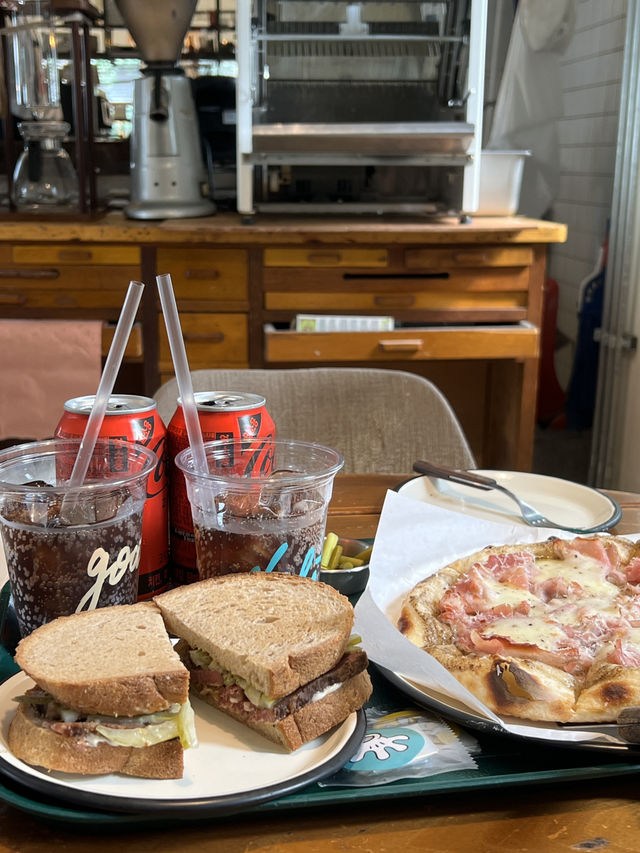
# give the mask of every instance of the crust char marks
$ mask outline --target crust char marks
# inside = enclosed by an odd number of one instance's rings
[[[587,680],[576,704],[575,720],[580,722],[601,721],[614,722],[624,708],[640,705],[640,670],[627,668],[616,664],[603,663],[593,667],[589,673]]]
[[[568,722],[573,716],[575,699],[574,682],[572,676],[539,661],[521,660],[495,655],[482,656],[462,653],[454,644],[441,648],[424,649],[434,657],[471,692],[497,714],[543,721],[553,721]]]

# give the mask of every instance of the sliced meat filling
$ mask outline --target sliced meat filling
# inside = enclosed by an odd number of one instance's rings
[[[79,738],[87,738],[92,735],[97,735],[99,726],[108,727],[114,729],[135,729],[147,725],[151,725],[154,721],[151,715],[147,718],[143,717],[117,717],[98,715],[86,716],[63,705],[56,701],[53,696],[38,686],[27,690],[19,700],[27,706],[28,713],[33,722],[57,734],[67,736]]]
[[[333,687],[337,688],[366,669],[368,662],[366,653],[361,650],[347,652],[332,669],[288,695],[279,700],[270,707],[259,707],[249,700],[239,684],[225,685],[223,675],[217,670],[195,667],[187,654],[183,660],[190,670],[191,684],[197,692],[204,696],[210,695],[218,707],[255,722],[276,722],[296,712],[309,703],[317,694],[321,694]]]

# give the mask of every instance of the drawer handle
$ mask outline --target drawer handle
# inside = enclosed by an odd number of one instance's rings
[[[486,252],[479,251],[457,251],[459,252],[454,252],[452,258],[454,262],[471,262],[475,264],[486,264],[490,259]]]
[[[63,294],[55,297],[55,303],[57,307],[72,308],[77,307],[78,303],[76,298],[72,296]]]
[[[185,342],[200,342],[204,341],[214,343],[221,343],[225,338],[224,333],[219,332],[215,333],[186,333],[183,335]]]
[[[57,279],[61,273],[56,269],[18,269],[2,268],[0,271],[0,278],[44,279]]]
[[[91,260],[93,257],[93,253],[87,250],[71,249],[60,249],[58,252],[58,258],[61,260],[67,260],[71,261],[76,260]]]
[[[309,252],[307,255],[307,261],[311,264],[328,265],[334,263],[340,263],[342,259],[342,256],[340,252],[324,252],[319,251],[315,252]]]
[[[377,347],[383,352],[418,352],[422,350],[423,346],[423,341],[420,339],[395,339],[391,340],[380,340]]]
[[[15,293],[16,294],[4,293],[0,295],[0,304],[7,305],[23,305],[27,302],[27,298],[25,294]]]
[[[378,295],[374,297],[374,304],[380,307],[391,308],[405,308],[412,307],[415,302],[415,296],[411,294],[391,295]]]
[[[220,271],[216,269],[188,269],[184,272],[187,279],[198,280],[213,280],[220,277]]]

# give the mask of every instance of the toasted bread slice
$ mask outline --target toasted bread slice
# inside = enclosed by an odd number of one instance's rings
[[[188,697],[189,675],[172,646],[158,608],[151,601],[82,612],[68,617],[61,617],[40,627],[19,642],[15,657],[16,662],[38,685],[60,702],[84,714],[106,714],[112,716],[135,716],[165,710],[174,703],[184,703]]]
[[[193,647],[206,651],[220,668],[242,678],[266,696],[276,698],[287,695],[334,666],[341,657],[353,627],[353,609],[348,599],[328,585],[302,577],[278,573],[257,573],[230,574],[180,587],[157,596],[154,600],[160,608],[168,629]]]
[[[162,779],[181,778],[183,774],[183,748],[178,738],[142,748],[114,746],[104,743],[89,747],[81,737],[59,734],[37,723],[30,706],[21,704],[13,718],[9,729],[8,740],[9,749],[19,759],[29,764],[69,773],[92,774],[120,773],[137,777]]]

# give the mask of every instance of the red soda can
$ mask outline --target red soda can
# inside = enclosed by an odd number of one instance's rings
[[[273,421],[267,410],[264,397],[252,393],[218,392],[196,392],[194,396],[204,441],[232,439],[241,440],[243,448],[242,458],[245,473],[254,472],[257,477],[271,472],[275,429]],[[168,425],[167,438],[169,459],[170,507],[170,544],[172,579],[174,586],[199,580],[197,567],[192,516],[183,473],[175,465],[175,456],[189,444],[181,401],[178,397],[178,406]],[[229,464],[234,464],[239,460],[229,460]]]
[[[116,394],[110,396],[105,416],[98,436],[104,439],[133,441],[154,451],[158,457],[158,463],[154,471],[149,475],[147,483],[147,497],[143,511],[142,542],[139,569],[138,600],[145,600],[169,588],[167,441],[166,429],[157,411],[156,402],[151,398],[136,395]],[[55,438],[82,438],[96,395],[88,395],[68,400],[64,406],[64,411],[55,431]],[[116,445],[114,441],[113,465],[115,470],[121,463]]]

